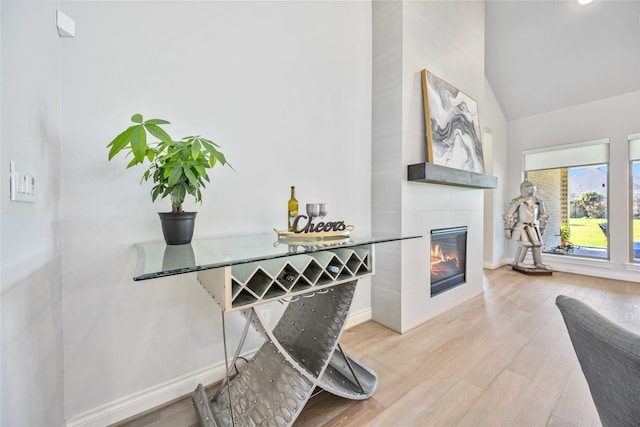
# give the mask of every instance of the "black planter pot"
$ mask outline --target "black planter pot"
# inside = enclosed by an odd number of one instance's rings
[[[188,244],[191,242],[194,230],[195,220],[197,212],[181,212],[179,213],[158,213],[161,221],[164,238],[167,245],[175,245]]]

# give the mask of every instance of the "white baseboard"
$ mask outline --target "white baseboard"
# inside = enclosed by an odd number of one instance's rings
[[[140,391],[113,401],[72,417],[66,420],[66,427],[103,427],[121,421],[159,406],[163,404],[192,393],[199,384],[207,385],[223,380],[225,372],[224,361],[215,364],[198,371]],[[350,313],[344,328],[349,328],[371,319],[372,315],[371,307]],[[253,352],[243,356],[249,358],[253,357]]]
[[[346,322],[345,329],[347,329],[372,319],[372,311],[371,306],[367,308],[363,309],[356,312],[351,312]]]
[[[483,268],[486,269],[493,270],[501,267],[510,263],[511,262],[507,258],[503,258],[495,262],[486,262],[488,261],[483,262]]]
[[[66,420],[66,427],[103,427],[149,410],[165,403],[192,393],[199,384],[207,385],[223,380],[225,372],[223,361],[196,372],[166,382],[132,394],[72,417]]]

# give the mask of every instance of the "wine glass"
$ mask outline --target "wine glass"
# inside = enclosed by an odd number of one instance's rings
[[[320,204],[316,203],[307,203],[306,206],[306,211],[310,221],[311,222],[314,218],[319,216],[320,212]]]
[[[319,218],[322,219],[327,215],[328,211],[328,203],[318,203],[319,208],[318,213]]]

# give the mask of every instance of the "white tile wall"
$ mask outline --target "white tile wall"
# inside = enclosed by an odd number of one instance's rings
[[[375,320],[400,332],[404,332],[438,314],[482,292],[482,253],[484,192],[480,190],[405,181],[407,165],[425,161],[426,136],[420,72],[425,67],[481,102],[484,93],[484,2],[400,2],[373,2],[373,59],[373,106],[372,201],[372,223],[374,227],[381,226],[394,229],[390,221],[399,220],[402,234],[422,234],[423,238],[403,242],[396,250],[377,251],[377,266],[383,266],[372,279],[372,312]],[[468,225],[467,283],[435,297],[430,297],[429,250],[430,244],[430,229]],[[393,173],[375,174],[376,170],[387,171],[391,169],[402,170],[402,179]],[[399,71],[402,75],[401,86],[395,80]],[[393,153],[394,149],[401,153],[400,159]],[[401,129],[400,135],[391,132],[396,129]],[[397,58],[397,51],[402,52],[402,58]],[[399,24],[401,29],[401,38],[397,33]],[[398,219],[393,213],[400,212]],[[401,189],[400,198],[396,192]]]

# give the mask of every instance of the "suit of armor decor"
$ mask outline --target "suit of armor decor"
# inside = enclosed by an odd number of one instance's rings
[[[544,202],[535,196],[537,189],[531,182],[526,180],[521,183],[520,188],[521,195],[511,201],[507,213],[503,215],[505,226],[505,237],[508,239],[516,238],[519,245],[512,265],[524,268],[529,268],[532,266],[524,264],[524,259],[529,248],[531,249],[535,269],[548,270],[550,269],[542,263],[541,253],[542,241],[542,236],[549,216],[546,212]]]

